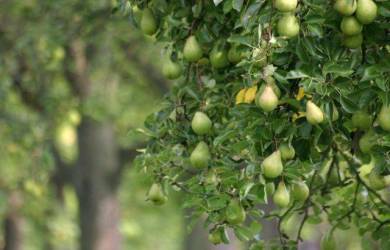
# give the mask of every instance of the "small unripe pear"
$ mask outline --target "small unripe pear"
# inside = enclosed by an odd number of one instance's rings
[[[359,146],[360,150],[364,153],[369,153],[374,145],[376,144],[376,138],[375,133],[371,130],[370,130],[361,137],[359,141]]]
[[[205,113],[199,111],[197,112],[196,112],[192,120],[192,121],[191,125],[194,132],[199,135],[203,135],[209,133],[211,129],[212,125],[212,121],[210,119]]]
[[[262,163],[262,167],[264,176],[268,178],[275,178],[279,176],[280,176],[283,171],[283,166],[281,158],[281,154],[279,150],[276,151],[271,154],[271,155],[264,159],[264,160]]]
[[[282,180],[278,185],[278,186],[273,196],[273,200],[276,205],[282,208],[287,207],[290,201],[290,194],[286,187],[284,182]]]
[[[188,37],[184,46],[183,53],[184,58],[188,61],[191,62],[195,62],[202,58],[203,53],[202,49],[199,44],[195,36],[191,36],[189,37]]]
[[[173,61],[169,59],[164,62],[162,70],[163,75],[168,79],[173,80],[178,78],[181,76],[182,70],[180,64],[173,62]]]
[[[242,57],[242,54],[237,47],[238,46],[233,46],[229,49],[228,54],[228,59],[231,63],[235,64],[241,61]]]
[[[356,10],[357,6],[357,5],[355,0],[336,0],[334,6],[334,7],[341,15],[348,16],[352,15]]]
[[[222,49],[219,49],[216,47],[211,51],[210,56],[210,62],[212,66],[213,67],[217,69],[223,68],[227,66],[228,66],[229,63],[226,51]]]
[[[361,46],[363,42],[363,36],[360,32],[359,34],[351,36],[344,36],[343,41],[344,46],[348,47],[346,48],[355,49],[361,47]]]
[[[207,168],[210,158],[211,158],[208,146],[205,142],[202,141],[198,143],[198,144],[195,148],[191,154],[190,159],[191,165],[196,168],[200,169]]]
[[[162,188],[161,184],[157,183],[154,183],[149,190],[148,195],[148,199],[156,205],[162,205],[166,202],[167,198],[164,193]]]
[[[308,197],[310,192],[309,187],[305,184],[307,183],[301,182],[297,182],[292,185],[292,195],[293,199],[294,199],[298,201],[305,201]]]
[[[383,105],[379,114],[378,115],[378,120],[377,118],[378,123],[383,130],[390,131],[390,106],[387,106]]]
[[[140,24],[140,27],[144,34],[149,35],[153,35],[157,30],[157,24],[154,16],[152,11],[148,8],[145,8],[143,11]]]
[[[357,4],[356,15],[356,16],[360,23],[364,24],[368,24],[372,22],[373,22],[377,15],[377,6],[374,1],[370,0],[358,0]]]
[[[295,156],[295,149],[290,145],[286,143],[284,143],[280,145],[279,149],[281,153],[281,156],[282,160],[290,160],[294,158]]]
[[[306,108],[306,118],[309,123],[313,125],[321,123],[324,119],[324,115],[321,109],[315,104],[311,101],[307,101]]]
[[[278,103],[278,98],[273,89],[272,86],[268,85],[267,85],[262,92],[257,98],[258,98],[257,102],[258,106],[264,110],[266,112],[268,112],[272,111],[277,107]]]
[[[352,117],[352,125],[356,128],[363,130],[365,130],[369,129],[372,125],[372,120],[373,122],[372,116],[370,116],[367,112],[363,111],[358,111],[354,113]]]
[[[344,17],[341,22],[340,26],[341,30],[345,35],[349,36],[356,35],[360,33],[361,33],[363,27],[359,22],[354,16],[349,16],[351,17]]]
[[[242,223],[244,222],[246,218],[246,214],[245,210],[242,206],[239,201],[235,200],[232,200],[226,209],[226,219],[230,225],[237,225]]]
[[[280,18],[277,24],[277,29],[278,33],[280,36],[284,36],[288,38],[294,37],[298,35],[299,33],[300,27],[297,18],[292,14],[286,14],[281,18]]]
[[[222,233],[218,230],[213,230],[213,231],[209,233],[208,238],[208,239],[212,244],[217,245],[222,243],[223,242],[221,234]]]
[[[282,12],[291,12],[295,10],[297,6],[297,0],[274,0],[274,7],[278,10]]]
[[[386,186],[386,182],[384,177],[382,176],[374,169],[375,170],[372,170],[368,177],[369,182],[369,186],[375,190],[381,190],[385,188]]]

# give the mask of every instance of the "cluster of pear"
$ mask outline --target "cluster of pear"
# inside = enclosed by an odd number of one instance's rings
[[[230,63],[235,64],[242,60],[243,54],[239,49],[238,45],[232,45],[228,51],[225,47],[224,43],[218,42],[215,45],[211,50],[208,58],[203,57],[204,53],[195,35],[190,35],[187,39],[184,45],[183,52],[183,56],[186,61],[191,62],[198,62],[201,64],[206,64],[210,63],[214,69],[221,69],[227,67]]]
[[[209,148],[206,142],[200,141],[192,152],[190,156],[190,162],[193,167],[199,169],[204,169],[208,167],[211,156],[210,153]],[[191,123],[192,130],[198,135],[205,135],[210,133],[212,126],[212,122],[208,116],[204,113],[200,111],[197,111],[194,116]]]
[[[340,26],[341,31],[344,35],[343,43],[346,47],[351,49],[358,48],[362,45],[363,39],[362,30],[364,24],[368,24],[374,21],[377,15],[377,6],[373,0],[336,0],[334,7],[343,17]]]
[[[230,225],[239,225],[245,222],[246,218],[246,213],[244,208],[239,200],[234,199],[229,202],[229,203],[225,210],[225,214],[226,222]],[[214,244],[219,244],[223,243],[223,238],[227,239],[229,238],[225,235],[226,233],[225,229],[222,227],[216,227],[211,230],[208,237],[209,241]]]
[[[289,204],[292,196],[294,200],[302,202],[308,198],[310,192],[308,187],[305,182],[301,181],[295,181],[291,186],[291,196],[290,193],[289,189],[283,180],[281,180],[275,191],[275,186],[273,181],[267,183],[266,189],[268,195],[273,195],[273,200],[276,205],[282,208],[287,207]],[[295,150],[290,144],[284,143],[280,145],[279,149],[274,152],[263,160],[262,164],[262,168],[263,174],[268,180],[272,180],[276,178],[281,176],[283,172],[283,161],[292,160],[295,156]]]
[[[296,10],[298,2],[298,0],[274,0],[274,6],[278,11],[282,12],[283,16],[278,20],[277,27],[278,34],[285,37],[289,38],[297,36],[299,33],[300,28],[297,17],[296,17],[294,13]]]
[[[220,44],[215,45],[210,52],[209,58],[203,57],[204,53],[197,39],[194,35],[190,35],[187,39],[184,45],[183,52],[183,58],[188,62],[197,62],[202,65],[209,64],[209,62],[214,69],[221,69],[227,67],[230,63],[235,64],[242,60],[243,54],[236,45],[232,45],[227,51],[224,45]],[[179,78],[182,74],[182,69],[179,63],[172,61],[170,57],[163,62],[163,68],[162,72],[165,77],[172,80]]]
[[[281,95],[281,91],[277,85],[275,79],[269,76],[265,79],[265,83],[261,86],[255,97],[255,104],[265,112],[270,112],[276,109],[279,103],[279,99]],[[320,107],[318,107],[313,101],[309,100],[306,103],[306,118],[309,123],[313,125],[319,124],[324,121],[324,114]],[[236,104],[243,103],[250,103],[254,92],[258,89],[255,85],[253,88],[241,90],[236,96]],[[248,96],[248,90],[252,90],[251,91]]]
[[[364,132],[363,136],[359,139],[359,147],[361,152],[365,154],[369,154],[374,146],[378,143],[379,136],[373,128],[374,119],[367,111],[361,110],[356,112],[352,116],[351,123],[354,128]],[[363,178],[366,171],[368,175],[367,181],[372,188],[376,190],[380,190],[390,185],[390,177],[380,175],[375,168],[375,160],[373,157],[370,163],[361,167]],[[390,106],[383,105],[380,111],[377,116],[377,120],[376,121],[380,128],[386,131],[390,131]]]

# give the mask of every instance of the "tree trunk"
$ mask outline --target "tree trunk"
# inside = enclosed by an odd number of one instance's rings
[[[9,211],[6,216],[4,222],[4,240],[5,244],[4,246],[4,250],[22,250],[22,245],[23,235],[22,231],[23,223],[23,219],[19,213],[19,210],[22,203],[20,195],[16,192],[12,192],[8,199],[8,209]]]
[[[119,180],[118,172],[119,166],[119,161],[117,145],[112,124],[108,123],[99,123],[87,118],[84,118],[78,130],[79,142],[79,160],[75,175],[76,186],[79,202],[79,209],[81,236],[81,250],[117,250],[121,249],[121,237],[118,226],[120,217],[119,206],[118,200],[116,196],[116,192]]]
[[[11,213],[13,214],[8,214],[6,218],[5,217],[4,228],[4,239],[5,243],[4,250],[22,250],[22,219],[15,213]]]

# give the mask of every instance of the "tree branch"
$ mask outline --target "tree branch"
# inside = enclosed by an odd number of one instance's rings
[[[17,70],[12,74],[13,82],[13,86],[17,92],[19,92],[21,99],[25,105],[29,107],[38,112],[42,112],[44,110],[44,106],[40,103],[38,96],[33,93],[30,91],[24,88],[23,83],[23,75],[28,71],[28,67],[23,57],[20,56],[17,60],[18,64],[17,65]]]

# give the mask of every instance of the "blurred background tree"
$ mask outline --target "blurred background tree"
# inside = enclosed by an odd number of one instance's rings
[[[131,168],[131,161],[142,144],[143,137],[138,134],[129,132],[141,126],[147,114],[152,112],[168,86],[158,73],[159,54],[156,49],[151,49],[137,33],[131,33],[126,19],[110,15],[115,3],[108,1],[16,1],[6,0],[1,2],[0,17],[0,136],[1,143],[0,160],[0,212],[4,222],[1,247],[8,250],[31,249],[77,249],[80,241],[81,249],[181,249],[184,235],[181,212],[176,202],[172,201],[161,210],[157,210],[145,201],[145,194],[150,181],[137,170]],[[150,66],[149,61],[156,62]]]

